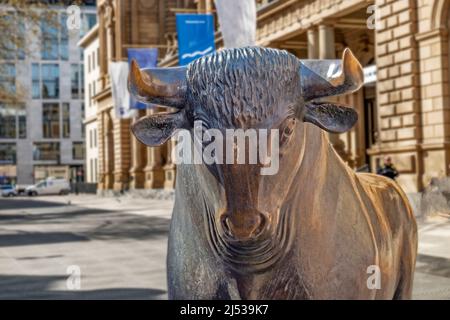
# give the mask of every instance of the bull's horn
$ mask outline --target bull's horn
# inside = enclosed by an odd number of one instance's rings
[[[342,60],[300,60],[300,77],[302,93],[305,101],[316,99],[329,96],[334,96],[356,91],[363,85],[364,80],[364,76],[362,67],[349,48],[344,50]]]
[[[130,73],[128,79],[128,88],[131,94],[135,96],[137,100],[146,103],[150,103],[182,109],[184,106],[187,85],[186,84],[186,67],[162,68],[152,68],[140,69],[138,63],[134,60],[132,60]]]

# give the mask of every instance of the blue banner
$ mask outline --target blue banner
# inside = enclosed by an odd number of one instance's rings
[[[158,50],[157,48],[128,48],[128,62],[131,67],[131,62],[134,58],[138,63],[141,68],[153,68],[157,66]],[[130,98],[130,109],[146,109],[147,105],[138,101],[132,96]]]
[[[200,57],[215,51],[214,24],[214,19],[212,14],[176,14],[176,21],[178,38],[179,60],[179,65],[185,65]]]

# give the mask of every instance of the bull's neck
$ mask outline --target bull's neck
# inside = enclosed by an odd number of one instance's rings
[[[336,205],[339,200],[339,192],[338,187],[340,183],[347,180],[354,174],[350,168],[346,165],[337,153],[331,143],[326,132],[313,125],[306,124],[304,154],[302,161],[290,190],[287,202],[293,202],[291,214],[299,216],[301,223],[308,223],[308,219],[313,215],[318,219],[334,219],[334,213],[329,210],[323,209],[324,205]]]

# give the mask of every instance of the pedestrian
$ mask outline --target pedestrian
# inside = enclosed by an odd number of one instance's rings
[[[384,163],[382,167],[378,168],[377,173],[379,175],[385,176],[394,180],[399,174],[392,162],[392,158],[390,156],[386,156],[384,159]]]

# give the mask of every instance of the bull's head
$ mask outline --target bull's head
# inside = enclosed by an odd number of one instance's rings
[[[305,141],[305,122],[311,123],[327,131],[336,133],[348,131],[357,122],[357,114],[353,109],[332,103],[318,101],[319,98],[343,94],[359,89],[363,81],[362,68],[349,49],[345,50],[342,60],[299,60],[294,56],[284,51],[256,47],[225,50],[200,58],[186,67],[140,70],[136,62],[132,63],[129,79],[129,91],[142,101],[176,108],[177,112],[151,115],[141,119],[132,125],[132,130],[139,141],[150,146],[162,145],[179,129],[193,130],[194,122],[199,119],[207,129],[213,128],[222,131],[226,129],[279,129],[279,172],[273,176],[260,175],[261,164],[219,164],[196,166],[195,173],[200,182],[199,196],[205,197],[213,216],[213,228],[222,236],[230,241],[249,242],[274,236],[277,232],[282,207],[303,158]]]

